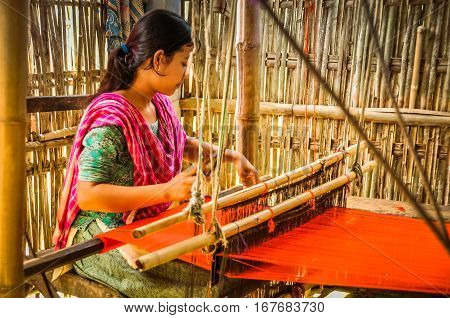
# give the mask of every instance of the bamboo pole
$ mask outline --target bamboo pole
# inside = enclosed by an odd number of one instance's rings
[[[450,41],[448,38],[448,33],[450,33],[450,4],[447,4],[447,40],[446,38],[447,44],[447,67],[444,82],[441,102],[440,103],[440,109],[439,107],[435,110],[448,111],[449,111],[450,107]]]
[[[425,27],[425,31],[423,39],[423,51],[422,53],[423,63],[418,96],[418,106],[421,109],[426,109],[426,104],[427,90],[430,77],[431,59],[432,40],[433,34],[435,27],[436,18],[434,15],[435,5],[436,1],[431,1],[429,5],[425,6],[423,20],[423,26]]]
[[[345,119],[344,113],[340,110],[338,106],[312,105],[297,105],[267,102],[260,102],[260,115],[290,115],[302,117],[310,117],[314,116],[320,118],[325,118],[339,120]],[[450,114],[446,112],[429,111],[425,110],[402,108],[400,111],[407,125],[429,125],[448,126],[450,121]],[[394,108],[366,108],[364,118],[364,122],[391,123],[398,123]],[[183,111],[191,111],[195,110],[195,99],[188,98],[180,101],[180,106]],[[210,100],[212,111],[219,112],[221,100]],[[350,108],[349,111],[353,116],[360,116],[363,111],[359,108]],[[228,100],[228,112],[233,113],[236,101]]]
[[[428,86],[426,100],[426,105],[425,109],[432,110],[433,101],[436,83],[437,71],[437,60],[439,53],[439,45],[441,38],[441,32],[443,17],[444,10],[439,10],[437,13],[437,19],[436,26],[431,31],[431,36],[433,40],[432,52],[431,56],[430,69],[429,81]]]
[[[398,101],[399,107],[404,107],[405,97],[404,99],[405,91],[406,81],[408,65],[412,64],[408,56],[409,42],[410,44],[414,18],[413,16],[416,9],[414,7],[410,7],[408,16],[407,21],[407,26],[406,33],[404,36],[401,56],[402,56],[401,64],[401,68],[399,80],[399,94]]]
[[[354,171],[344,175],[283,202],[273,207],[261,211],[250,216],[223,226],[222,229],[227,238],[247,230],[269,220],[313,199],[340,187],[352,181],[357,177]],[[140,257],[135,260],[135,264],[140,271],[145,271],[170,261],[178,257],[206,246],[214,244],[217,238],[215,233],[208,232],[183,241]],[[372,161],[362,167],[362,172],[365,173],[373,169],[376,165],[376,161]]]
[[[382,76],[381,72],[382,62],[382,56],[375,59],[377,60],[376,68],[374,88],[374,92],[373,92],[376,103],[372,107],[384,107],[384,105],[381,105],[381,100],[380,95],[383,88],[382,83]],[[388,15],[386,11],[383,12],[384,7],[382,1],[379,2],[380,10],[380,17],[381,22],[382,22],[380,26],[381,30],[380,35],[380,39],[381,43],[386,43],[386,35],[388,23]],[[379,49],[384,50],[384,46]]]
[[[217,210],[245,200],[256,197],[265,192],[273,189],[288,182],[291,182],[309,174],[319,170],[343,159],[345,154],[348,155],[354,155],[356,152],[357,146],[355,145],[348,148],[345,152],[338,152],[316,161],[312,163],[289,172],[269,180],[252,186],[235,193],[231,196],[228,196],[218,199],[217,204]],[[133,235],[136,238],[140,238],[151,233],[155,232],[177,223],[187,220],[188,216],[184,211],[144,226],[138,228],[134,230]],[[205,214],[212,212],[212,202],[202,205],[202,213]],[[365,149],[366,143],[362,142],[360,147]]]
[[[384,63],[390,66],[391,56],[392,56],[394,40],[394,23],[396,19],[397,15],[397,9],[398,9],[397,5],[387,7],[388,15],[387,26],[385,43],[384,52]],[[386,99],[388,98],[386,90],[384,85],[390,85],[390,71],[386,79],[382,79],[381,84],[380,99],[380,103],[379,107],[386,107]],[[384,81],[388,82],[385,84]],[[388,69],[390,70],[390,67]]]
[[[0,297],[24,297],[24,290],[22,286],[24,280],[23,271],[23,246],[25,199],[25,149],[26,107],[25,101],[27,85],[27,57],[29,1],[7,0],[0,2],[0,57],[0,109],[0,245]]]
[[[425,30],[424,26],[420,26],[417,30],[417,37],[415,50],[414,59],[411,89],[409,101],[409,108],[411,109],[415,108],[417,95],[419,87],[419,78],[420,66],[422,54],[422,50]]]
[[[249,0],[238,0],[237,50],[237,79],[238,96],[236,106],[237,138],[236,140],[237,150],[243,154],[252,164],[256,165],[258,161],[258,151],[257,144],[259,129],[260,80],[260,67],[259,63],[260,53],[260,11],[259,4]]]

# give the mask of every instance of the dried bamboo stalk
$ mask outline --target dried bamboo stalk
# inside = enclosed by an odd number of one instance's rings
[[[433,110],[433,101],[435,89],[437,72],[436,73],[437,64],[437,60],[439,52],[439,48],[440,40],[443,18],[443,10],[438,10],[437,14],[437,18],[436,27],[431,29],[430,33],[432,34],[433,43],[432,50],[430,66],[430,72],[426,98],[426,104],[425,109],[429,110]]]
[[[388,14],[387,27],[384,51],[384,62],[388,65],[390,65],[391,57],[393,49],[394,40],[393,36],[394,32],[394,24],[396,19],[398,6],[388,6]],[[385,84],[384,83],[385,79],[382,79],[380,95],[380,102],[379,107],[386,107],[386,99],[388,98],[386,90],[384,88]],[[388,77],[388,81],[390,82],[390,71]],[[391,107],[391,104],[388,104],[388,107]],[[390,85],[390,83],[386,84]]]
[[[411,109],[415,108],[416,102],[419,86],[419,76],[421,59],[422,53],[423,41],[425,30],[424,26],[420,26],[417,30],[417,36],[415,49],[414,60],[411,89],[409,101],[409,108]]]
[[[431,63],[432,34],[435,24],[435,18],[432,19],[431,17],[434,11],[435,1],[432,1],[429,6],[425,6],[424,25],[426,31],[424,35],[423,42],[423,61],[424,59],[423,67],[423,71],[421,77],[419,92],[419,103],[420,109],[426,109],[427,84],[429,80]]]

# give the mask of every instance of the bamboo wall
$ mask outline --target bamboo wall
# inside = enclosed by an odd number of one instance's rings
[[[450,128],[449,97],[450,5],[449,1],[385,1],[370,1],[376,17],[377,28],[382,40],[385,59],[390,64],[391,80],[398,102],[404,113],[413,113],[408,128],[416,143],[416,149],[429,176],[439,204],[449,205],[450,167]],[[360,14],[359,1],[323,1],[297,0],[293,1],[274,1],[274,6],[282,19],[332,86],[356,112],[366,105],[366,129],[370,137],[402,176],[420,202],[427,202],[418,174],[404,146],[405,142],[394,119],[385,120],[393,111],[381,84],[380,68],[373,53],[373,44]],[[309,162],[334,150],[339,146],[353,144],[358,138],[336,109],[329,97],[317,84],[266,14],[262,14],[261,65],[261,109],[258,168],[261,173],[276,175]],[[84,1],[56,0],[31,0],[31,14],[32,24],[29,48],[29,96],[36,96],[89,94],[95,91],[105,67],[106,53],[101,0]],[[48,248],[58,200],[71,138],[86,103],[81,99],[72,97],[61,99],[34,98],[29,100],[29,111],[27,172],[28,216],[27,228],[37,249]],[[224,1],[214,0],[213,28],[210,41],[212,47],[209,77],[213,125],[205,129],[212,131],[214,139],[218,136],[219,109],[217,99],[222,97],[226,40],[229,21]],[[377,168],[354,193],[368,197],[402,200],[403,196],[381,168]],[[198,125],[196,121],[195,78],[193,74],[185,83],[181,102],[182,120],[188,135],[196,135]],[[195,36],[203,43],[204,22],[200,7],[193,8],[191,1],[184,1],[184,15],[190,22],[196,13]],[[194,73],[199,81],[200,95],[205,54],[204,46],[200,45],[200,49],[194,61]],[[229,125],[234,128],[234,109],[236,94],[235,76],[233,71],[230,92]],[[222,187],[229,187],[238,182],[234,169],[229,165],[222,175]],[[365,152],[364,161],[370,160]]]
[[[92,94],[98,86],[101,74],[105,68],[107,55],[104,28],[105,15],[101,0],[30,0],[30,26],[28,58],[29,72],[29,96],[44,96]],[[51,246],[51,235],[55,220],[56,209],[59,198],[58,194],[63,182],[66,159],[68,155],[70,140],[44,140],[58,136],[43,137],[45,134],[65,128],[77,125],[82,115],[81,111],[35,112],[29,113],[29,122],[27,136],[27,229],[35,249],[43,249]]]
[[[412,124],[408,128],[440,204],[449,204],[450,164],[448,151],[450,147],[449,87],[450,67],[448,60],[450,48],[450,3],[446,1],[393,0],[389,1],[369,1],[381,43],[385,61],[390,68],[390,84],[394,91],[398,105],[406,112],[443,116],[447,119],[439,125],[424,119]],[[263,13],[261,17],[262,30],[261,49],[261,101],[271,110],[261,115],[260,128],[260,157],[257,165],[262,174],[278,174],[290,168],[310,162],[340,146],[354,143],[358,140],[353,129],[343,120],[324,115],[317,116],[313,106],[312,113],[296,114],[292,111],[277,112],[280,107],[293,108],[297,105],[317,105],[317,108],[335,104],[314,79],[267,14]],[[273,7],[284,24],[326,79],[349,107],[360,109],[379,109],[379,112],[392,111],[392,102],[388,98],[381,79],[381,64],[377,63],[372,40],[359,1],[313,1],[307,0],[287,1],[273,0]],[[415,165],[409,158],[409,152],[404,146],[405,142],[395,122],[387,123],[380,118],[366,123],[365,127],[369,136],[402,176],[420,202],[430,202],[425,195]],[[222,80],[224,72],[226,34],[229,21],[227,14],[214,13],[210,42],[212,46],[209,69],[209,98],[222,98]],[[390,177],[379,167],[366,179],[364,189],[355,189],[355,193],[369,197],[401,200],[405,197],[400,193]],[[195,61],[196,66],[183,97],[195,97],[195,76],[202,77],[205,58],[204,46],[199,45],[201,49]],[[196,134],[195,109],[186,98],[181,104],[187,132]],[[203,42],[204,14],[194,15],[200,8],[187,7],[186,18],[197,22],[195,26],[199,40]],[[213,111],[213,135],[218,134],[217,123],[219,114]],[[230,173],[223,186],[229,186],[235,183],[235,173]],[[236,99],[236,81],[233,73],[230,95]],[[216,13],[225,8],[224,1],[215,1]],[[230,122],[233,126],[235,122],[231,116]],[[367,152],[363,159],[369,160]]]

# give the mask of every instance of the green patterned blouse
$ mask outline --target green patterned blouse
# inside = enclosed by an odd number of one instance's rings
[[[126,140],[119,126],[103,126],[89,130],[83,141],[84,148],[79,159],[79,172],[78,176],[79,180],[100,183],[105,183],[123,186],[133,186],[133,165],[131,157],[128,151]],[[88,227],[90,223],[98,218],[111,229],[125,224],[122,220],[123,213],[106,213],[95,211],[80,211],[72,226],[80,230],[84,230]],[[149,125],[153,133],[157,136],[159,131],[158,120],[154,123]]]

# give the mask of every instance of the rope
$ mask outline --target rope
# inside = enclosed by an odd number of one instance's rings
[[[195,90],[197,109],[197,114],[201,111],[201,116],[200,121],[197,115],[197,125],[199,133],[198,140],[197,176],[196,181],[192,186],[191,193],[191,197],[187,206],[183,211],[188,215],[188,221],[193,220],[196,225],[203,226],[205,222],[201,209],[202,206],[205,201],[201,191],[201,181],[200,177],[203,171],[202,166],[203,144],[203,127],[205,107],[205,99],[202,97],[201,108],[199,105],[199,83],[200,81],[196,71],[194,69]],[[194,42],[194,52],[197,53],[199,49],[197,36],[195,32],[197,20],[195,12],[194,11],[192,16],[194,27],[193,36],[196,40]],[[207,87],[209,83],[209,77],[205,75],[207,71],[207,67],[205,67],[202,85],[203,93],[205,90],[205,86]],[[206,51],[208,52],[208,28],[206,28],[205,33]],[[206,65],[208,65],[209,55],[210,54],[206,54]]]
[[[316,202],[314,192],[313,194],[312,190],[310,190],[306,191],[306,192],[310,193],[312,197],[309,201],[310,206],[311,204],[311,209],[314,210],[316,209]]]
[[[213,227],[217,239],[216,244],[222,243],[225,248],[227,245],[226,237],[217,219],[216,213],[217,211],[217,203],[219,191],[219,175],[225,150],[225,135],[228,135],[227,115],[227,103],[229,86],[231,69],[231,63],[232,53],[234,45],[236,13],[236,0],[233,0],[231,7],[230,30],[229,28],[227,43],[227,51],[225,67],[224,86],[221,112],[219,140],[217,162],[214,172],[213,183],[213,192],[212,203],[213,203],[211,224],[210,231]]]
[[[204,95],[201,102],[200,112],[200,120],[197,121],[198,131],[198,151],[197,170],[196,181],[191,190],[192,195],[187,206],[184,210],[188,215],[188,219],[193,219],[196,225],[204,226],[205,222],[201,208],[205,201],[204,196],[201,191],[202,187],[202,175],[207,176],[203,169],[203,131],[205,120],[205,108],[206,110],[205,94],[209,93],[209,82],[208,69],[210,58],[209,32],[211,25],[211,14],[207,12],[206,1],[203,4],[203,8],[204,18],[206,22],[206,26],[204,35],[205,39],[205,52],[206,50],[205,64],[202,81],[202,91]],[[196,75],[196,90],[197,110],[197,114],[199,113],[198,100],[198,83],[199,81]],[[211,156],[210,161],[213,167],[213,160]]]
[[[267,209],[271,212],[271,218],[268,222],[268,231],[269,233],[273,233],[275,229],[275,223],[273,219],[275,216],[275,212],[271,209],[273,208],[268,207]]]

